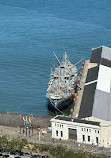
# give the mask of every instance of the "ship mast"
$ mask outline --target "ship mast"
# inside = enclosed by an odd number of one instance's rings
[[[61,64],[57,56],[53,50],[53,53],[55,56],[59,64]]]
[[[59,64],[59,69],[58,67],[59,71],[58,74],[59,72],[58,77],[58,85],[57,90],[57,94],[58,96],[58,92],[60,89],[60,65],[61,65],[60,61],[54,51],[53,52],[53,53],[55,56]]]
[[[75,66],[83,60],[85,59],[85,57],[80,60],[75,64],[74,63]]]
[[[58,88],[57,95],[60,90],[60,66],[59,64],[58,71]],[[61,63],[60,62],[60,64],[61,64]]]
[[[66,50],[65,53],[63,56],[63,60],[65,69],[64,68],[64,73],[65,75],[66,65]]]

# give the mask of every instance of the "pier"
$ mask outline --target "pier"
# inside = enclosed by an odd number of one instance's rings
[[[74,107],[73,117],[76,118],[78,117],[79,112],[81,103],[84,90],[84,87],[87,75],[88,70],[88,66],[90,62],[90,60],[86,60],[84,66],[83,72],[80,83],[80,88],[77,93],[78,93],[76,99],[77,99]]]

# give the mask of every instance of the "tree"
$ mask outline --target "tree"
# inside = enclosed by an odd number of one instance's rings
[[[7,149],[11,150],[16,151],[16,150],[21,151],[24,145],[25,145],[24,141],[18,139],[14,139],[10,141],[9,141],[7,145]]]
[[[48,151],[50,147],[49,145],[39,145],[38,149],[42,152],[44,151]]]
[[[4,149],[7,145],[8,141],[7,136],[4,136],[0,137],[0,147],[4,147]]]

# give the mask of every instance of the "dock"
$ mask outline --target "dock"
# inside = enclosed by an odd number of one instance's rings
[[[88,66],[90,62],[90,60],[86,60],[84,66],[83,73],[81,77],[80,86],[80,88],[77,93],[76,102],[74,108],[73,116],[74,118],[78,118],[78,116],[80,108],[81,103],[84,90],[85,83],[87,75],[88,70]]]

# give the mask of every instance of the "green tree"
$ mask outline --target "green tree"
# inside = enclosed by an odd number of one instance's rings
[[[76,158],[76,152],[75,154],[73,150],[66,150],[64,154],[64,158],[73,158],[75,156]]]
[[[15,150],[21,151],[24,145],[25,145],[24,141],[18,139],[14,139],[10,141],[9,141],[7,145],[7,149],[12,150],[16,151]]]
[[[15,148],[19,151],[21,151],[24,145],[25,145],[23,141],[22,140],[18,140],[17,143],[17,148]]]
[[[15,146],[16,147],[15,141],[14,140],[10,140],[12,141],[9,141],[7,145],[7,149],[12,150],[16,150]]]
[[[66,149],[65,148],[61,146],[56,146],[58,147],[52,147],[49,149],[49,153],[53,156],[55,156],[57,158],[64,158],[65,151]]]
[[[8,142],[7,136],[4,136],[0,137],[0,147],[6,147]]]
[[[49,145],[39,145],[38,148],[41,152],[46,151],[48,151],[50,147]]]

